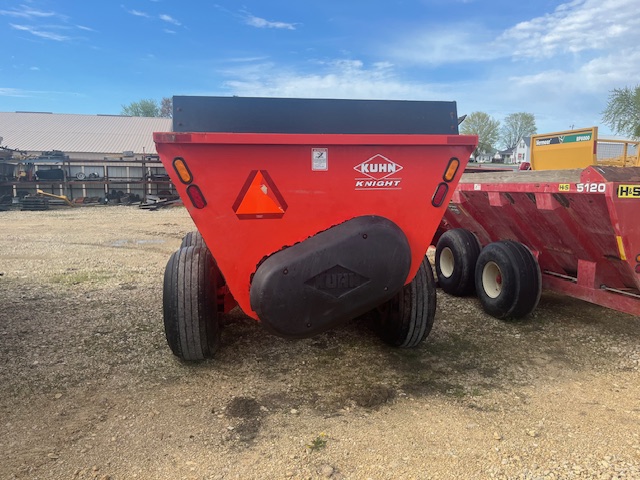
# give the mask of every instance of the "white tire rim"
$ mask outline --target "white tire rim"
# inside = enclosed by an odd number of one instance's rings
[[[443,276],[447,278],[451,277],[453,275],[455,264],[454,256],[452,250],[448,247],[444,247],[441,252],[439,261],[440,265],[440,270]]]
[[[502,290],[502,273],[498,265],[495,262],[491,261],[484,265],[482,273],[482,285],[484,290],[488,297],[494,299],[498,297]]]

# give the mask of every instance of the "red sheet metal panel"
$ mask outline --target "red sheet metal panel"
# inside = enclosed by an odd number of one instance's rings
[[[156,133],[154,137],[160,157],[195,223],[221,269],[231,293],[245,313],[257,318],[250,306],[249,293],[251,278],[259,263],[271,254],[357,216],[376,215],[388,218],[403,230],[411,246],[412,262],[407,282],[415,275],[477,141],[475,136],[445,135],[289,134],[207,133]],[[443,179],[453,157],[459,159],[459,167],[450,182]],[[441,196],[441,207],[431,204],[435,196]],[[181,170],[187,181],[180,181]]]
[[[552,179],[532,176],[526,178],[527,172],[515,173],[510,182],[506,175],[496,181],[487,176],[477,181],[460,183],[443,220],[444,228],[465,228],[475,233],[483,245],[499,240],[509,239],[518,241],[526,245],[536,254],[545,278],[545,286],[601,305],[640,315],[640,222],[640,168],[587,167],[577,179],[567,175],[568,181],[563,181],[561,174]]]

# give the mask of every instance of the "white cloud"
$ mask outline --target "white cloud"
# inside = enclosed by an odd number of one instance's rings
[[[603,125],[601,113],[605,108],[609,90],[627,85],[635,85],[640,77],[640,52],[632,48],[601,56],[580,64],[554,65],[548,68],[528,71],[512,67],[508,72],[498,69],[483,80],[449,85],[451,97],[458,101],[459,113],[468,113],[472,111],[484,111],[501,120],[510,113],[521,111],[531,112],[535,115],[539,132],[551,132],[569,129],[571,125],[582,127],[599,126],[602,134],[608,133],[607,127]]]
[[[636,0],[574,0],[573,2],[562,4],[552,13],[518,24],[504,32],[496,41],[513,45],[513,54],[517,56],[539,58],[549,57],[559,53],[576,53],[591,50],[600,51],[635,42],[640,38],[640,11]]]
[[[133,9],[134,10],[127,10],[125,9],[127,12],[128,13],[134,16],[136,16],[146,18],[150,18],[150,16],[148,13],[141,11]]]
[[[270,28],[281,29],[296,30],[296,23],[289,23],[278,21],[270,21],[253,15],[247,14],[244,18],[245,23],[248,25],[259,28]]]
[[[479,62],[497,59],[507,55],[507,47],[494,43],[493,34],[485,25],[467,23],[465,24],[449,25],[440,28],[423,30],[417,33],[411,33],[388,45],[382,47],[382,54],[388,56],[401,63],[408,64],[426,65],[430,66],[461,62]]]
[[[432,98],[439,95],[436,88],[427,84],[413,83],[396,77],[390,65],[386,63],[378,64],[367,67],[362,61],[341,59],[332,61],[320,61],[315,63],[314,73],[304,74],[287,70],[270,62],[255,63],[239,68],[235,68],[225,73],[229,79],[225,84],[235,94],[243,96],[257,96],[328,98],[391,99],[401,99]]]
[[[163,21],[173,24],[177,26],[181,26],[182,25],[180,22],[169,15],[165,14],[158,15],[160,16],[158,17]]]
[[[640,10],[636,0],[575,0],[561,5],[551,13],[519,23],[502,31],[496,31],[492,25],[466,23],[431,29],[422,28],[418,31],[410,32],[381,50],[390,57],[406,63],[429,65],[439,65],[462,62],[485,62],[491,60],[528,58],[545,59],[562,54],[575,54],[607,50],[640,44]]]
[[[548,132],[568,129],[572,124],[578,127],[600,126],[604,135],[607,129],[601,125],[601,112],[606,105],[607,91],[640,78],[640,50],[629,48],[596,58],[578,65],[563,65],[530,71],[513,65],[489,71],[484,79],[450,81],[443,83],[429,81],[429,73],[422,73],[409,78],[407,72],[387,62],[366,63],[356,59],[341,59],[329,61],[315,61],[309,73],[287,68],[261,58],[245,58],[246,62],[227,69],[225,85],[231,94],[243,96],[262,96],[287,97],[432,100],[454,100],[458,102],[458,111],[460,115],[474,111],[484,111],[502,121],[509,113],[524,111],[535,114],[539,132]]]
[[[65,96],[82,97],[85,95],[79,92],[65,91],[52,91],[32,90],[28,90],[12,88],[6,88],[0,87],[0,97],[8,97],[31,98],[37,98],[39,97],[47,99],[51,98],[51,96]]]
[[[439,76],[444,69],[473,70],[470,82],[454,81],[441,87],[458,101],[461,113],[478,110],[486,112],[500,119],[512,112],[529,111],[536,115],[539,131],[565,130],[571,125],[588,126],[601,125],[601,112],[606,105],[608,91],[626,85],[635,85],[640,77],[640,10],[636,0],[575,0],[565,2],[551,12],[499,30],[493,25],[469,24],[444,26],[435,30],[424,28],[417,32],[409,32],[379,48],[382,54],[404,69],[402,75],[430,77]]]
[[[10,24],[10,26],[14,29],[27,32],[35,36],[49,40],[60,41],[66,41],[70,39],[70,37],[49,31],[43,30],[36,27],[24,25]]]
[[[59,17],[63,17],[58,14],[54,12],[46,12],[39,10],[37,10],[25,5],[21,5],[20,7],[9,10],[0,10],[0,15],[20,18],[31,19],[38,18]]]
[[[59,41],[59,42],[72,40],[72,37],[58,32],[64,31],[68,31],[74,28],[86,31],[96,31],[89,27],[81,25],[70,25],[70,17],[56,12],[38,10],[22,4],[20,7],[9,10],[0,10],[0,15],[24,19],[30,23],[9,23],[10,27],[16,30],[27,32],[37,37],[48,40]]]
[[[241,63],[249,63],[262,62],[267,60],[269,58],[266,56],[254,56],[250,57],[239,57],[227,59],[228,62]]]
[[[572,70],[565,70],[559,69],[540,71],[534,74],[510,76],[509,80],[520,86],[532,88],[545,88],[550,90],[594,93],[611,89],[617,86],[635,82],[640,76],[640,51],[633,49],[629,49],[593,59]]]
[[[0,87],[0,97],[4,96],[5,97],[26,97],[30,96],[28,92],[24,90],[20,89],[10,88],[4,88]]]

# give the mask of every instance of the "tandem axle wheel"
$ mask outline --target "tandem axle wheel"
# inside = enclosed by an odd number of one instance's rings
[[[467,295],[475,291],[485,312],[499,319],[512,319],[521,318],[531,313],[538,304],[541,294],[542,278],[540,268],[535,257],[527,247],[521,243],[510,240],[493,242],[481,249],[480,244],[473,233],[464,229],[454,229],[446,232],[438,241],[436,251],[436,268],[439,284],[446,293],[459,296]]]

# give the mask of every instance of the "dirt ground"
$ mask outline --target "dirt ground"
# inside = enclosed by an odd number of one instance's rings
[[[475,298],[453,298],[439,291],[436,322],[429,338],[416,350],[397,350],[382,344],[362,319],[311,339],[291,341],[266,334],[260,326],[237,310],[228,315],[220,352],[216,359],[195,365],[178,362],[166,345],[162,324],[162,278],[165,264],[185,233],[195,228],[183,207],[150,212],[130,207],[98,207],[38,212],[0,211],[0,479],[445,479],[449,478],[586,479],[640,478],[640,319],[554,294],[544,293],[538,309],[527,320],[508,323],[485,316]]]

